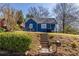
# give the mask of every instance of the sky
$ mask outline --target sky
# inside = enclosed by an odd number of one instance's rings
[[[43,6],[43,7],[48,9],[51,15],[52,14],[51,18],[52,17],[55,17],[55,15],[52,10],[53,10],[56,5],[56,3],[9,3],[10,7],[15,9],[18,10],[22,10],[24,17],[25,17],[27,13],[29,8],[32,7],[34,7]],[[78,2],[76,5],[78,5],[79,6]],[[1,3],[0,5],[2,5]]]
[[[32,7],[43,6],[43,7],[48,9],[50,13],[54,13],[52,12],[51,12],[53,8],[54,8],[56,4],[54,3],[10,3],[10,7],[11,7],[18,10],[22,10],[24,15],[24,17],[27,13],[29,8]],[[52,15],[52,17],[53,17],[53,16]]]

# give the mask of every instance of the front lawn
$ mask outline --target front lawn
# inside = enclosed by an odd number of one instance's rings
[[[20,31],[17,31],[13,32],[4,32],[0,33],[0,50],[3,49],[1,50],[5,50],[13,52],[20,52],[25,53],[26,51],[30,51],[31,55],[32,53],[33,55],[38,53],[40,48],[41,48],[40,45],[41,47],[40,40],[40,34],[44,34],[44,32],[32,32]],[[61,42],[61,46],[59,47],[58,48],[58,53],[61,53],[63,55],[67,55],[65,56],[69,55],[67,56],[72,55],[79,55],[79,35],[68,34],[58,33],[47,33],[48,35],[50,46],[49,50],[50,49],[52,49],[52,54],[56,49],[56,45],[51,42],[56,42],[54,41],[59,40]]]

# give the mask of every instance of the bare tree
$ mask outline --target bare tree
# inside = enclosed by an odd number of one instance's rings
[[[79,13],[79,9],[75,4],[69,3],[70,4],[66,3],[58,3],[60,4],[56,4],[56,9],[55,7],[54,11],[56,15],[57,21],[61,21],[63,23],[59,26],[63,27],[63,31],[64,33],[64,28],[66,24],[70,24],[71,22],[76,21],[76,20],[78,17]],[[62,25],[64,26],[61,26]]]
[[[43,7],[39,6],[40,7],[30,7],[28,10],[27,16],[38,18],[44,18],[49,17],[49,13],[48,9],[47,9]]]
[[[16,16],[16,21],[18,25],[21,25],[24,21],[24,19],[23,14],[21,9],[20,11],[16,11],[16,15],[15,18]]]
[[[0,16],[1,16],[5,15],[3,13],[3,9],[8,6],[8,4],[2,3],[0,3]]]
[[[16,25],[16,23],[14,15],[14,11],[12,9],[8,8],[7,8],[3,10],[4,14],[4,16],[7,28],[7,29],[11,30],[9,29],[13,30]]]

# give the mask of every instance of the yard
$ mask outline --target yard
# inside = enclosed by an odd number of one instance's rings
[[[39,50],[42,48],[40,42],[41,42],[40,39],[41,39],[40,35],[43,34],[45,35],[46,33],[48,36],[48,40],[50,45],[49,49],[51,50],[53,57],[55,54],[54,53],[56,50],[56,44],[53,43],[58,40],[61,42],[61,47],[60,45],[57,49],[57,54],[55,55],[63,55],[70,56],[77,55],[75,56],[79,55],[79,35],[68,34],[58,33],[51,33],[37,32],[32,32],[18,31],[14,31],[16,32],[11,32],[7,33],[9,32],[4,32],[0,33],[0,53],[1,53],[1,49],[3,49],[3,51],[9,51],[10,53],[11,54],[15,52],[16,52],[18,53],[14,55],[18,55],[20,52],[20,55],[24,55],[22,54],[26,55],[32,55],[30,56],[38,55],[39,54]],[[30,37],[32,41],[31,42],[29,46],[29,49],[27,49],[27,43],[30,42],[30,41],[27,42],[28,38],[27,40],[27,36],[29,39]],[[10,39],[11,37],[10,42],[8,38],[10,37]],[[2,41],[1,38],[4,39]],[[1,37],[3,37],[5,38],[3,38]],[[28,50],[28,54],[27,53]],[[4,34],[6,35],[3,35]],[[14,36],[11,36],[12,35]]]
[[[79,55],[79,35],[68,34],[58,33],[48,33],[49,42],[50,44],[50,48],[48,49],[52,49],[52,53],[54,53],[56,50],[56,45],[52,43],[55,42],[57,40],[59,40],[61,42],[61,46],[59,47],[58,48],[58,52],[56,52],[60,55],[64,55],[68,56],[71,55],[71,56],[75,55]],[[31,51],[33,53],[38,53],[38,51],[40,48],[40,34],[44,34],[45,33],[37,32],[26,32],[33,37],[32,38]]]

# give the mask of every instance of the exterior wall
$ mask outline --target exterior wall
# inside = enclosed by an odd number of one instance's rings
[[[42,29],[41,26],[41,24],[38,24],[38,31],[41,32],[46,32],[46,29]]]
[[[56,24],[47,24],[46,23],[47,27],[46,29],[42,29],[41,26],[41,24],[38,24],[38,31],[41,32],[49,32],[54,31],[55,25]]]
[[[45,29],[41,28],[41,24],[37,24],[34,20],[30,19],[25,23],[25,30],[27,31],[31,31],[44,32],[49,32],[54,31],[55,27],[55,24],[46,24],[46,28]],[[29,24],[33,24],[33,29],[31,29],[33,30],[29,29]]]
[[[51,28],[52,32],[53,32],[56,26],[56,24],[51,24]]]
[[[29,19],[25,24],[25,30],[28,31],[37,31],[37,23],[31,19]],[[29,29],[29,24],[33,24],[33,29]]]
[[[59,25],[59,24],[55,24],[54,32],[59,32],[59,28],[60,30]]]

